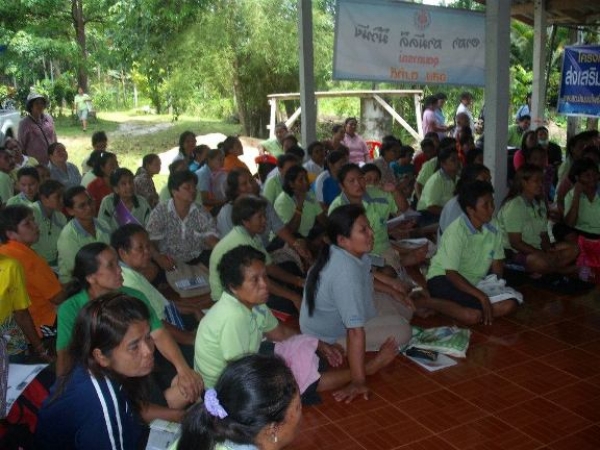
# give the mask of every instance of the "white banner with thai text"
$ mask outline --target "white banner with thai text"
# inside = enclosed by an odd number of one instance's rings
[[[415,84],[445,84],[483,86],[485,78],[485,14],[459,9],[428,6],[418,4],[377,0],[338,0],[336,7],[335,43],[333,73],[333,79],[397,82]]]

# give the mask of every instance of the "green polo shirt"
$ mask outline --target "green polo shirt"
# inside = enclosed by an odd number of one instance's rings
[[[366,213],[366,216],[374,233],[374,243],[373,254],[380,255],[387,250],[390,246],[387,224],[388,219],[392,215],[396,215],[398,211],[395,202],[390,203],[384,192],[378,188],[372,187],[367,187],[366,193],[363,197],[362,203]],[[348,197],[343,193],[334,199],[329,208],[328,214],[338,207],[349,203]]]
[[[429,178],[435,173],[437,166],[438,160],[437,156],[431,159],[424,162],[417,176],[416,181],[424,187]]]
[[[224,291],[220,300],[212,307],[201,321],[198,327],[195,343],[194,369],[201,374],[206,388],[213,388],[228,362],[244,355],[257,353],[264,334],[278,327],[278,322],[266,305],[258,305],[250,309],[241,303],[234,297]]]
[[[66,217],[60,211],[55,211],[48,217],[41,202],[37,201],[31,207],[33,211],[34,219],[39,228],[39,239],[32,247],[39,255],[47,261],[50,266],[56,266],[58,257],[57,244],[58,239],[61,232],[67,223]]]
[[[277,157],[284,153],[284,151],[281,143],[275,138],[264,141],[259,144],[272,155],[275,157]]]
[[[453,179],[448,176],[442,169],[439,169],[431,176],[425,185],[417,205],[417,211],[423,211],[432,206],[436,206],[443,207],[454,195],[457,178]]]
[[[223,256],[229,251],[239,246],[248,245],[262,252],[266,257],[266,264],[269,265],[272,261],[270,255],[266,250],[259,235],[252,237],[243,226],[234,226],[228,234],[222,238],[212,250],[209,263],[209,281],[211,292],[211,298],[215,301],[219,300],[224,290],[220,278],[218,270],[218,266]]]
[[[525,131],[521,130],[518,124],[513,124],[509,126],[507,136],[507,142],[508,146],[513,147],[520,148],[522,141],[522,137]]]
[[[59,306],[57,316],[57,333],[56,350],[64,350],[70,343],[77,316],[79,312],[90,300],[89,295],[86,290],[83,290],[68,299]],[[150,318],[149,323],[151,331],[162,328],[162,324],[156,315],[145,295],[139,291],[126,287],[121,287],[118,291],[141,300],[145,304],[148,309]]]
[[[600,234],[600,196],[597,191],[592,201],[589,200],[588,196],[584,194],[580,194],[579,209],[575,228],[588,233]],[[569,213],[573,200],[574,193],[572,188],[567,194],[565,198],[565,214]]]
[[[32,206],[34,202],[28,199],[23,193],[18,193],[20,194],[15,195],[9,199],[6,203],[7,206],[12,205],[22,205],[30,207]]]
[[[123,286],[129,288],[134,289],[142,293],[147,298],[148,302],[158,319],[163,320],[165,319],[165,308],[168,304],[168,302],[164,296],[140,273],[125,264],[121,262],[120,265],[122,269],[123,282]]]
[[[315,223],[317,216],[323,212],[322,208],[317,202],[312,193],[308,193],[304,201],[300,224],[297,232],[304,237],[308,236]],[[274,208],[279,218],[286,224],[293,219],[297,205],[294,198],[285,192],[281,192],[275,201]]]
[[[531,203],[521,196],[519,196],[510,200],[502,206],[498,213],[498,222],[503,233],[504,249],[511,249],[508,236],[508,233],[520,233],[522,238],[523,242],[536,248],[541,250],[541,235],[548,232],[547,223],[547,212],[544,202],[537,202]]]
[[[115,214],[116,207],[114,203],[114,198],[115,194],[113,193],[103,198],[97,217],[104,221],[108,224],[112,231],[114,231],[120,227]],[[145,227],[151,212],[151,208],[146,199],[138,195],[136,198],[139,206],[133,208],[130,212],[133,217],[137,220],[139,224]]]
[[[272,205],[277,198],[283,191],[282,180],[280,174],[279,174],[279,169],[275,169],[278,173],[271,177],[266,180],[263,190],[263,195]]]
[[[467,216],[463,214],[449,225],[443,233],[436,253],[432,259],[427,275],[427,279],[439,276],[445,276],[447,270],[456,271],[465,278],[473,285],[477,285],[488,273],[493,261],[504,259],[504,251],[502,234],[493,223],[484,224],[480,231],[475,228]]]
[[[103,242],[110,245],[110,228],[102,221],[95,219],[96,236],[92,236],[81,226],[77,219],[71,219],[65,226],[61,232],[57,242],[58,260],[59,278],[62,284],[69,282],[72,278],[72,273],[74,266],[76,254],[84,245],[95,242]]]

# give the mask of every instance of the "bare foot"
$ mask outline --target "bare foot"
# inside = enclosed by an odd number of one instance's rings
[[[388,365],[394,361],[399,352],[397,342],[392,338],[388,338],[382,345],[379,350],[376,357],[369,361],[365,366],[365,370],[367,375],[372,375]]]

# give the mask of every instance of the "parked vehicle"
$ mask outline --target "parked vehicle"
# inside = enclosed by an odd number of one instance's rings
[[[6,138],[9,137],[17,138],[17,134],[20,120],[20,112],[15,107],[13,101],[8,100],[0,104],[0,146],[3,146]]]

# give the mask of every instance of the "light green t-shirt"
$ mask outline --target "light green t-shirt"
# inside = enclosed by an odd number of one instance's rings
[[[437,251],[431,261],[427,275],[427,279],[439,276],[445,276],[447,270],[456,271],[465,278],[474,286],[487,275],[494,260],[501,260],[505,258],[502,236],[500,231],[493,222],[483,225],[481,230],[477,230],[472,224],[467,216],[463,214],[449,225],[442,235]]]
[[[596,193],[591,203],[587,195],[583,194],[580,194],[578,217],[575,226],[576,229],[589,233],[600,234],[600,195]],[[567,194],[565,198],[565,215],[569,212],[573,201],[574,193],[572,188]]]
[[[85,93],[81,95],[78,94],[74,96],[74,103],[77,111],[81,111],[84,110],[89,109],[89,101],[91,101],[91,97],[87,94]]]
[[[453,179],[448,176],[441,168],[429,178],[424,187],[420,198],[417,205],[417,211],[423,211],[432,206],[436,206],[443,207],[454,195],[457,178]]]
[[[510,200],[502,206],[498,213],[498,222],[503,233],[504,249],[512,249],[509,242],[508,233],[520,233],[523,242],[536,248],[541,250],[541,235],[547,232],[547,212],[545,203],[536,201],[532,204],[520,195]]]
[[[15,195],[9,199],[6,203],[7,206],[14,205],[22,205],[30,207],[32,207],[32,206],[34,202],[28,199],[23,193],[18,193],[20,194]]]
[[[113,193],[103,198],[100,207],[97,217],[107,223],[112,231],[114,231],[120,227],[119,223],[116,217],[114,199],[115,194]],[[150,206],[146,200],[146,199],[140,196],[136,196],[138,202],[138,206],[129,211],[133,217],[137,220],[139,224],[145,227],[149,218],[151,210]]]
[[[300,224],[297,232],[304,237],[308,236],[315,223],[317,216],[323,212],[322,208],[317,202],[312,193],[308,193],[303,203],[303,207]],[[297,206],[294,198],[289,195],[285,192],[281,192],[275,201],[274,208],[278,216],[282,221],[282,222],[287,224],[293,217]]]
[[[47,261],[50,266],[56,266],[58,261],[58,256],[57,243],[60,235],[67,222],[65,215],[61,212],[57,211],[53,211],[49,218],[38,200],[31,206],[33,211],[34,219],[39,228],[39,239],[32,247],[39,255]]]
[[[417,176],[416,181],[423,186],[424,186],[431,176],[435,173],[437,165],[438,160],[437,156],[431,159],[424,162]]]
[[[3,204],[7,202],[11,198],[14,196],[14,180],[10,176],[10,175],[4,172],[0,171],[0,202]]]
[[[90,300],[89,295],[84,289],[68,299],[59,306],[57,314],[57,334],[56,349],[59,350],[65,349],[70,343],[74,326],[79,312]],[[162,324],[154,312],[147,298],[140,291],[126,287],[122,287],[118,291],[136,298],[142,301],[148,309],[150,318],[149,323],[151,331],[162,328]]]
[[[110,229],[107,224],[99,220],[95,219],[96,236],[92,236],[84,229],[76,219],[73,219],[67,223],[61,232],[57,242],[58,260],[59,278],[62,284],[69,282],[72,278],[72,273],[74,266],[76,254],[84,245],[95,242],[103,242],[110,245]]]
[[[277,157],[284,153],[282,144],[275,138],[264,141],[259,144],[272,155],[275,157]]]
[[[135,289],[144,294],[157,317],[161,320],[164,320],[165,316],[165,308],[168,304],[168,302],[164,296],[140,273],[123,263],[119,263],[122,269],[123,282],[123,286],[130,288]]]
[[[238,225],[233,227],[231,231],[219,241],[213,249],[211,253],[209,264],[209,281],[211,292],[211,298],[215,301],[219,300],[224,290],[221,282],[219,273],[217,268],[223,256],[229,251],[239,246],[248,245],[262,252],[266,257],[266,265],[271,264],[271,258],[269,254],[266,250],[259,235],[252,237],[243,226]]]
[[[263,190],[263,195],[272,205],[277,198],[283,191],[282,181],[281,177],[279,173],[266,180]]]
[[[395,202],[390,203],[384,192],[377,188],[368,186],[362,202],[367,218],[374,234],[374,245],[372,253],[376,255],[382,255],[390,246],[387,224],[390,215],[396,215],[398,211]],[[349,203],[347,197],[343,193],[334,199],[329,208],[328,214],[338,207]]]
[[[263,337],[263,333],[271,331],[278,326],[278,322],[266,305],[258,305],[250,309],[241,303],[234,297],[224,291],[221,298],[208,312],[199,324],[196,336],[195,345],[194,369],[201,374],[206,388],[214,387],[218,378],[228,362],[246,354],[252,354],[257,352]]]

